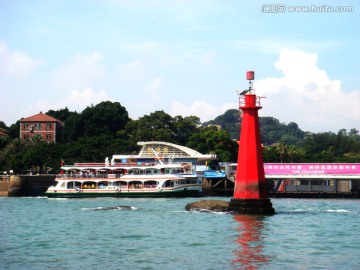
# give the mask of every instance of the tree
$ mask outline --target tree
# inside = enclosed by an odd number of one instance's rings
[[[119,132],[118,135],[122,138],[126,138],[130,140],[135,144],[139,141],[160,141],[175,142],[174,129],[174,122],[172,117],[163,111],[156,111],[156,112],[146,115],[142,117],[137,120],[132,120],[126,125],[125,130]]]
[[[298,151],[295,145],[290,145],[289,147],[288,145],[287,152],[287,153],[290,159],[290,162],[293,163],[294,159],[298,154]]]
[[[66,106],[64,109],[60,109],[56,111],[52,110],[50,110],[45,114],[51,116],[63,122],[64,122],[73,115],[77,113],[75,112],[71,112]]]
[[[100,135],[102,136],[83,137],[79,138],[76,142],[72,142],[64,151],[62,154],[62,158],[68,163],[81,162],[100,162],[104,161],[106,156],[111,156],[117,152],[117,147],[116,140],[113,136],[109,135]]]
[[[88,107],[82,112],[81,116],[81,120],[83,123],[84,132],[83,136],[89,136],[110,135],[115,136],[117,132],[125,127],[129,120],[128,113],[125,108],[121,106],[119,102],[114,102],[106,101],[100,103],[95,106]]]
[[[198,117],[194,116],[189,116],[184,118],[181,116],[176,116],[173,118],[174,134],[174,139],[177,144],[182,145],[186,145],[187,142],[192,134],[196,132],[197,129],[200,124],[200,120]]]
[[[14,168],[9,165],[11,160],[14,159],[14,156],[22,151],[25,147],[21,139],[17,138],[15,139],[9,140],[5,146],[0,150],[0,171],[4,171],[5,170],[7,171]]]
[[[3,132],[7,130],[8,128],[4,122],[2,121],[0,121],[0,131],[4,131]]]
[[[44,141],[44,140],[41,134],[35,134],[26,142],[28,145],[32,145],[37,144]]]
[[[271,163],[278,162],[279,160],[279,156],[276,147],[273,146],[263,147],[263,161],[266,163]]]
[[[287,152],[287,146],[282,142],[280,142],[279,144],[278,142],[277,149],[280,159],[280,162],[283,163],[283,159],[285,155]]]
[[[207,153],[215,153],[220,161],[227,162],[236,162],[237,158],[237,154],[238,146],[236,141],[232,140],[228,132],[224,130],[219,130],[214,126],[207,126],[209,127],[199,129],[199,131],[191,136],[186,146],[187,146],[204,154]]]
[[[360,139],[359,130],[358,130],[354,128],[352,128],[349,132],[348,134],[350,138],[356,141],[360,141]]]
[[[17,123],[11,125],[8,130],[8,134],[11,138],[16,139],[14,138],[19,138],[20,136],[20,121],[15,122]]]
[[[232,139],[236,139],[238,140],[240,135],[241,115],[241,111],[237,109],[231,109],[226,111],[223,115],[218,116],[213,120],[204,123],[203,126],[205,127],[211,125],[220,125],[222,129],[224,129],[228,131]]]
[[[8,136],[0,136],[0,150],[2,149],[9,143],[10,139]]]
[[[67,108],[56,112],[51,111],[54,115],[58,115],[61,118],[66,118],[62,141],[68,142],[75,141],[79,138],[86,136],[95,136],[110,135],[115,137],[118,131],[122,130],[130,120],[126,109],[117,102],[104,101],[94,106],[89,106],[81,113],[69,112]]]
[[[75,141],[79,138],[83,136],[84,136],[84,123],[81,114],[76,113],[72,115],[65,121],[63,136],[62,141],[65,142],[70,142]]]

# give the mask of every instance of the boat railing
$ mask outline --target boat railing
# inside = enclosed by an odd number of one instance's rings
[[[82,167],[85,168],[102,167],[112,169],[110,168],[125,167],[139,167],[148,166],[167,165],[178,165],[178,164],[170,162],[157,163],[155,162],[130,162],[128,163],[115,163],[111,164],[101,163],[76,163],[73,165],[62,165],[63,169],[64,168]]]
[[[119,178],[123,176],[124,174],[122,173],[96,173],[98,174],[92,173],[87,173],[79,172],[77,173],[66,173],[60,174],[59,173],[58,178],[69,178],[73,179],[80,178]],[[157,173],[155,173],[151,171],[147,172],[148,171],[139,170],[141,171],[129,171],[125,174],[127,175],[149,175],[160,174],[164,174],[163,172]],[[195,173],[191,172],[182,173],[180,172],[172,172],[170,173],[164,173],[167,174],[174,174],[183,177],[187,175],[195,175]]]
[[[115,174],[94,174],[76,173],[66,173],[64,174],[60,174],[59,173],[58,178],[66,178],[75,179],[80,178],[82,179],[87,178],[91,179],[96,178],[106,178],[110,179],[121,178],[124,174],[117,173]],[[155,173],[137,172],[128,172],[127,175],[152,175]]]
[[[58,177],[60,178],[81,179],[79,178],[83,179],[86,178],[90,179],[111,178],[119,178],[124,174],[83,174],[77,173],[79,174],[59,174]]]

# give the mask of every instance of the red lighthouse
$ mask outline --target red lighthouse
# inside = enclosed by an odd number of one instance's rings
[[[256,97],[252,84],[254,77],[254,71],[247,71],[247,80],[249,80],[249,89],[242,91],[239,96],[240,108],[243,112],[239,148],[234,195],[229,204],[229,210],[239,214],[267,215],[271,215],[275,213],[274,209],[267,194],[260,138],[260,132],[258,116],[258,110],[262,108],[260,102],[260,97]]]

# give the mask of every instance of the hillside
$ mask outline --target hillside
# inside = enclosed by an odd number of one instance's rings
[[[277,119],[272,117],[259,117],[260,131],[262,143],[266,145],[271,145],[275,143],[282,142],[289,145],[300,145],[304,141],[306,133],[300,129],[296,123],[292,122],[288,124],[282,123]],[[229,133],[232,139],[238,140],[240,135],[241,118],[240,111],[235,109],[227,110],[224,114],[218,116],[213,120],[204,123],[203,126],[207,126],[212,125],[220,126]]]
[[[0,120],[0,130],[3,134],[0,138],[0,171],[8,171],[12,170],[17,173],[30,170],[34,173],[57,173],[63,160],[68,164],[76,162],[97,162],[116,153],[128,154],[135,153],[139,150],[137,141],[164,141],[186,146],[202,153],[214,153],[221,162],[236,162],[238,154],[238,144],[234,141],[239,139],[241,120],[239,110],[229,110],[211,121],[201,124],[199,118],[195,116],[183,117],[179,115],[174,117],[162,111],[153,112],[136,120],[129,119],[126,108],[118,102],[105,101],[93,106],[89,106],[81,112],[71,112],[66,108],[55,111],[50,109],[46,114],[50,115],[65,122],[65,127],[56,134],[57,140],[56,144],[46,142],[42,136],[34,136],[26,140],[19,139],[20,121],[8,127]],[[360,162],[360,138],[359,131],[354,128],[349,131],[342,129],[337,132],[310,133],[300,130],[297,124],[293,122],[286,124],[273,117],[259,117],[260,124],[261,140],[264,145],[263,152],[264,162]],[[213,162],[212,168],[217,168],[217,162]]]

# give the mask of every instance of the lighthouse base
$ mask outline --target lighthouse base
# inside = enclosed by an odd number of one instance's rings
[[[235,214],[252,215],[271,215],[275,214],[275,210],[272,206],[270,199],[238,199],[232,198],[229,204],[228,211],[234,212]]]

